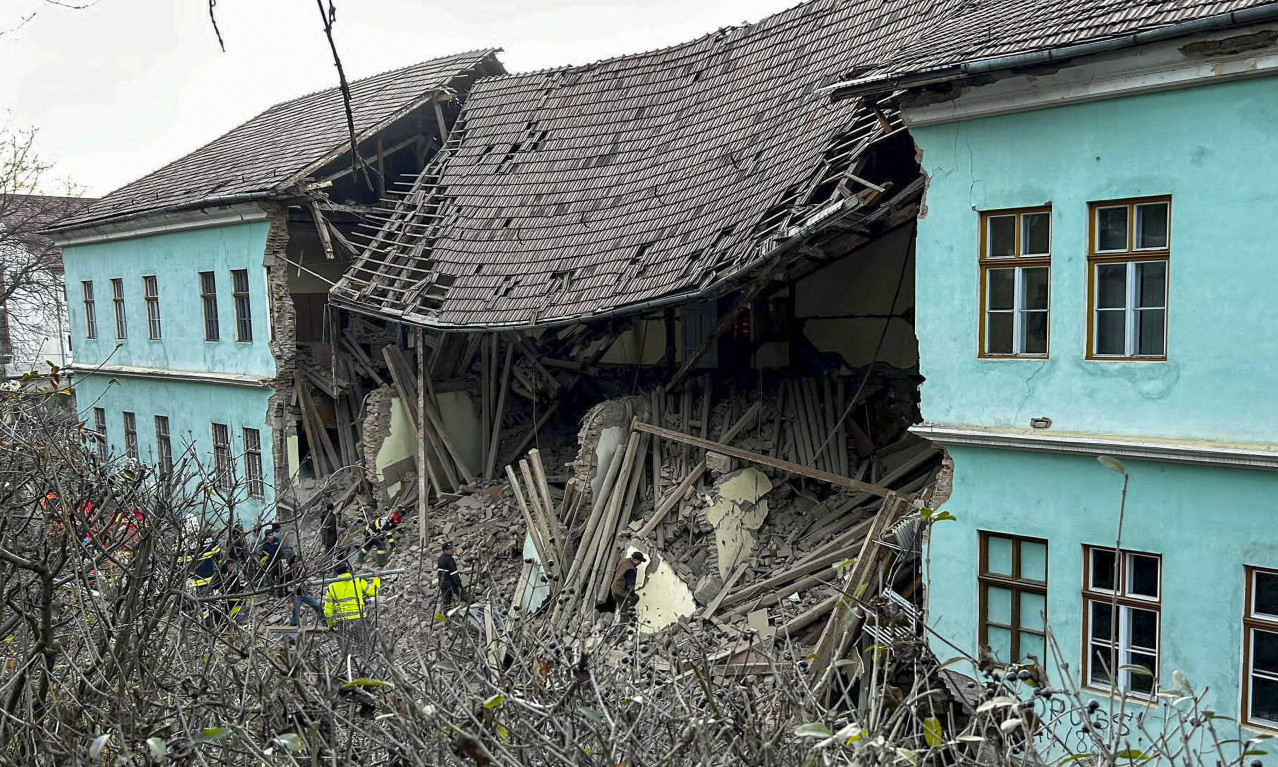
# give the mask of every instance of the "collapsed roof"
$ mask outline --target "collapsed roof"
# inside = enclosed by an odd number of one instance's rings
[[[615,313],[711,292],[758,264],[808,216],[832,202],[831,188],[860,167],[855,162],[870,143],[900,128],[896,117],[870,104],[831,104],[811,96],[817,87],[846,77],[850,69],[883,60],[916,33],[932,11],[951,0],[935,0],[930,7],[903,0],[815,0],[750,25],[728,28],[679,46],[585,65],[486,79],[474,86],[444,150],[374,226],[366,250],[331,293],[334,301],[354,309],[428,327],[525,327]]]
[[[243,198],[266,197],[283,192],[327,164],[349,153],[350,136],[340,88],[334,87],[278,104],[210,143],[148,175],[106,195],[85,210],[54,228],[73,228],[152,211],[196,208]],[[504,72],[492,48],[443,57],[349,83],[356,138],[361,142],[441,93],[478,76]]]
[[[1150,41],[1278,19],[1278,4],[1270,0],[1011,0],[979,0],[936,15],[919,36],[883,60],[865,68],[831,90],[837,98],[953,79],[957,75],[975,74],[969,65],[980,61],[982,72],[1056,61]],[[1025,54],[1038,54],[1042,62],[1031,60]]]

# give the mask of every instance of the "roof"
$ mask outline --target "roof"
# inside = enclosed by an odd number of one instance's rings
[[[403,199],[390,205],[367,250],[333,290],[334,301],[406,322],[435,327],[529,326],[636,308],[648,302],[702,293],[756,264],[802,216],[831,199],[825,182],[840,175],[866,143],[897,127],[860,104],[833,105],[811,96],[818,86],[837,80],[858,62],[880,62],[905,40],[930,7],[949,0],[818,0],[782,12],[754,24],[724,29],[682,45],[586,65],[482,80],[472,89],[449,141]]]
[[[350,143],[341,89],[334,87],[278,104],[191,153],[138,180],[112,192],[66,224],[70,227],[154,210],[197,207],[215,197],[277,192],[296,183]],[[493,48],[444,57],[350,82],[351,102],[356,134],[361,140],[407,113],[430,97],[479,67],[485,59],[496,56]]]
[[[1278,18],[1278,4],[1270,0],[972,0],[950,12],[936,14],[920,35],[878,64],[861,72],[837,90],[844,95],[880,92],[917,81],[927,82],[927,76],[975,62],[991,63],[987,70],[1025,64],[1010,56],[1052,51],[1064,58],[1098,51],[1071,47],[1106,42],[1115,48],[1142,43],[1141,37],[1171,37]]]
[[[49,266],[58,267],[61,263],[61,252],[43,232],[46,228],[56,225],[83,210],[95,200],[91,198],[26,194],[0,194],[0,247],[9,244],[19,245],[31,253],[38,254],[49,261]]]

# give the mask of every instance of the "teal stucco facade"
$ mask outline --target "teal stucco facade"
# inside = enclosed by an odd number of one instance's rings
[[[1205,462],[1193,457],[1204,451],[1264,456],[1278,440],[1278,333],[1278,307],[1270,288],[1278,274],[1278,182],[1270,160],[1278,144],[1278,77],[1261,77],[910,128],[930,182],[918,228],[916,329],[920,343],[923,428],[978,435],[944,444],[954,461],[953,493],[945,506],[958,520],[934,525],[929,547],[928,612],[933,628],[960,647],[975,649],[991,616],[980,605],[981,532],[1046,541],[1046,618],[1062,656],[1046,661],[1051,676],[1060,677],[1057,660],[1068,662],[1073,684],[1085,684],[1085,546],[1115,546],[1122,478],[1100,466],[1095,455],[1120,452],[1133,442],[1156,442],[1166,459],[1122,458],[1131,478],[1121,549],[1161,556],[1161,593],[1144,606],[1156,614],[1157,686],[1168,689],[1178,669],[1198,688],[1209,688],[1207,706],[1230,718],[1246,713],[1245,588],[1248,567],[1278,570],[1278,462],[1244,459]],[[1158,196],[1171,196],[1166,360],[1100,360],[1087,358],[1089,203]],[[983,359],[978,351],[981,292],[979,261],[982,211],[1051,206],[1050,348],[1046,357]],[[1065,435],[1095,444],[1095,451],[1043,448]],[[981,443],[981,432],[1012,435],[1009,441]],[[1032,429],[1030,419],[1050,418],[1050,429]],[[1276,726],[1253,718],[1251,729]],[[936,642],[943,659],[955,652]]]
[[[157,458],[155,415],[167,416],[174,459],[187,450],[211,473],[213,465],[213,423],[226,425],[235,462],[237,516],[247,524],[273,516],[276,497],[273,425],[268,416],[277,364],[271,349],[271,321],[264,258],[271,224],[264,219],[65,245],[64,258],[72,341],[76,356],[76,395],[81,417],[93,428],[95,407],[105,411],[108,445],[113,455],[124,455],[124,412],[136,414],[139,461],[153,465]],[[261,497],[247,496],[245,428],[258,430],[263,482]],[[238,340],[232,270],[244,270],[247,280],[251,340]],[[200,272],[214,273],[219,340],[207,340]],[[143,277],[156,277],[161,327],[160,340],[150,340]],[[127,338],[117,339],[111,280],[123,281]],[[82,282],[92,280],[97,338],[89,338]]]

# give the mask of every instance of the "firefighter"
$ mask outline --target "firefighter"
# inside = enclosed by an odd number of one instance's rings
[[[397,509],[389,514],[381,517],[365,526],[364,533],[364,541],[360,551],[360,560],[365,562],[371,553],[379,568],[385,566],[394,547],[395,539],[395,531],[402,519],[401,509]]]
[[[178,558],[179,565],[187,567],[187,583],[188,594],[191,598],[188,602],[188,608],[196,610],[205,626],[211,628],[215,617],[209,602],[204,600],[218,587],[222,570],[222,555],[221,548],[217,546],[212,536],[204,536],[201,544],[191,546],[186,554]]]
[[[278,526],[272,525],[267,531],[259,552],[258,562],[266,584],[272,586],[279,586],[283,581],[285,564],[294,558],[292,547],[280,539]]]
[[[454,554],[454,546],[452,542],[444,542],[442,549],[442,553],[437,562],[437,571],[444,612],[448,610],[454,598],[458,598],[467,603],[469,598],[462,584]]]
[[[323,609],[327,625],[340,633],[345,641],[356,647],[362,647],[367,643],[369,636],[367,620],[371,612],[366,600],[376,597],[380,584],[380,578],[374,577],[371,581],[352,576],[348,562],[340,562],[334,568],[335,581],[330,582],[324,592]]]
[[[251,585],[243,570],[240,562],[232,558],[226,561],[220,587],[220,592],[226,595],[225,610],[225,617],[236,624],[241,626],[247,620],[252,602]]]

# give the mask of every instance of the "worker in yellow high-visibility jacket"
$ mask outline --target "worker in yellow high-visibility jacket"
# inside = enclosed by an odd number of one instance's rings
[[[366,601],[375,597],[380,586],[380,578],[374,577],[371,581],[352,576],[348,562],[341,562],[335,566],[334,571],[337,579],[329,583],[324,593],[323,608],[326,621],[330,627],[335,627],[343,623],[354,621],[361,621],[370,615]]]

